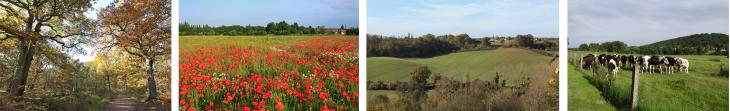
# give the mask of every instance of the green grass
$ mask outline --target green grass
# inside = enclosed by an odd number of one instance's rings
[[[569,67],[568,78],[569,83],[568,94],[569,98],[568,103],[569,103],[568,110],[583,111],[591,110],[596,111],[613,111],[618,110],[614,106],[609,103],[604,97],[600,95],[602,93],[598,89],[591,85],[587,79],[583,77],[584,75],[579,72],[573,67]]]
[[[367,81],[377,80],[388,81],[409,81],[410,77],[409,73],[416,68],[424,65],[429,67],[433,73],[437,73],[457,80],[466,80],[467,76],[471,79],[492,80],[498,71],[509,83],[513,83],[513,80],[519,80],[524,77],[528,77],[534,73],[544,73],[543,67],[549,63],[552,58],[533,52],[529,50],[513,48],[501,48],[493,50],[474,51],[453,53],[436,57],[426,58],[405,58],[383,57],[371,57],[367,59]],[[398,99],[398,91],[374,90],[368,90],[366,95],[368,100],[372,100],[376,95],[384,95],[392,101]]]
[[[727,58],[723,56],[685,55],[677,55],[677,57],[687,58],[690,62],[690,72],[687,74],[683,73],[667,74],[655,74],[645,73],[640,75],[639,104],[639,109],[644,110],[728,110],[728,78],[714,75],[718,72],[720,67],[727,67]],[[627,109],[629,106],[631,72],[628,70],[620,70],[617,74],[617,79],[607,88],[612,90],[604,90],[602,95],[620,109]],[[591,98],[589,96],[594,94],[585,94],[586,93],[597,93],[595,92],[582,92],[583,94],[569,93],[569,100],[581,98]],[[573,87],[573,85],[580,86],[578,82],[569,82],[569,90],[584,90],[571,88],[588,88],[586,87]],[[570,56],[584,55],[589,52],[571,51]],[[573,71],[568,73],[574,73],[586,75],[592,75],[586,71]],[[582,103],[570,101],[571,106]],[[573,64],[568,67],[575,67]],[[572,76],[577,74],[568,74]],[[598,87],[599,91],[602,88]]]
[[[427,66],[435,73],[458,80],[477,79],[486,80],[490,80],[495,76],[497,72],[508,80],[516,80],[529,76],[534,73],[542,73],[540,68],[533,68],[543,66],[549,63],[552,58],[547,56],[541,55],[528,50],[513,48],[500,48],[493,50],[474,51],[453,53],[446,55],[428,58],[404,58],[382,57],[370,57],[367,61],[367,80],[375,80],[392,81],[396,80],[405,81],[409,81],[409,72],[419,66]]]

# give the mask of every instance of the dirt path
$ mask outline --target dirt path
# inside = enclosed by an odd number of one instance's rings
[[[138,111],[143,109],[142,104],[142,103],[132,98],[128,95],[124,94],[119,94],[121,95],[117,95],[113,100],[114,101],[109,102],[105,108],[108,111]]]
[[[151,103],[153,102],[148,103],[144,103],[132,98],[132,97],[126,94],[122,93],[120,94],[115,96],[115,98],[105,106],[105,111],[169,111],[171,106],[167,105],[162,105],[158,103]]]
[[[558,60],[556,60],[552,62],[547,64],[543,64],[539,66],[535,66],[533,70],[543,70],[539,72],[545,72],[543,73],[536,73],[530,76],[530,80],[524,95],[521,96],[520,99],[525,107],[529,109],[524,109],[526,110],[540,110],[540,107],[547,106],[544,102],[546,97],[542,95],[548,90],[548,81],[550,77],[554,72],[555,68],[558,67]]]

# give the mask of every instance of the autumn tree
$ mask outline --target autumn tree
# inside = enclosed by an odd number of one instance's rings
[[[83,13],[91,7],[92,0],[4,0],[0,2],[0,33],[0,40],[13,40],[17,41],[18,57],[16,66],[8,87],[10,96],[18,97],[23,95],[24,90],[33,59],[39,47],[43,47],[54,46],[54,48],[72,49],[79,50],[77,46],[88,33],[86,31],[90,23]]]
[[[535,40],[534,36],[530,34],[526,34],[528,35],[516,35],[516,37],[515,37],[517,42],[518,42],[520,46],[527,47],[532,47],[533,43],[534,45],[534,40]]]
[[[102,43],[106,43],[113,47],[118,47],[122,49],[126,52],[144,61],[146,67],[147,79],[149,95],[148,100],[155,99],[158,95],[156,86],[154,65],[157,60],[170,54],[171,36],[171,12],[171,5],[170,0],[117,0],[114,4],[102,9],[99,14],[99,25],[98,29],[99,35],[103,35],[99,39]]]
[[[428,91],[427,86],[428,88],[428,80],[431,75],[432,72],[430,70],[427,66],[421,66],[417,68],[414,71],[410,72],[411,80],[408,84],[409,84],[409,87],[405,89],[401,89],[401,94],[405,96],[406,100],[406,109],[410,109],[414,110],[419,111],[422,109],[419,105],[425,96],[427,91]]]

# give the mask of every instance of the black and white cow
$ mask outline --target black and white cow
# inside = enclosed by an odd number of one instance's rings
[[[666,64],[667,60],[666,62],[664,56],[651,56],[651,57],[648,62],[649,63],[649,67],[650,73],[653,73],[658,66],[659,72],[660,73],[662,73],[663,69],[663,64]]]
[[[605,65],[607,61],[606,56],[608,55],[604,54],[599,54],[601,55],[598,55],[597,59],[599,63],[601,66],[605,66]]]
[[[673,74],[676,66],[678,66],[677,63],[677,58],[673,57],[666,56],[668,57],[665,57],[666,64],[663,65],[665,65],[667,69],[666,70],[669,74]]]
[[[649,59],[652,57],[650,56],[641,56],[636,58],[638,63],[636,64],[639,65],[640,65],[640,69],[642,69],[638,72],[645,72],[649,70]]]
[[[627,64],[625,65],[629,66],[630,65],[632,67],[637,64],[637,57],[632,55],[628,55],[627,58]]]
[[[628,65],[627,63],[629,58],[630,57],[626,55],[622,55],[621,57],[620,55],[620,62],[619,63],[620,67],[624,67]]]
[[[614,78],[616,77],[616,73],[617,73],[619,67],[618,66],[615,59],[609,59],[607,65],[607,67],[609,70],[611,77]]]
[[[681,58],[676,58],[677,64],[679,67],[680,73],[683,69],[685,72],[686,73],[688,73],[689,63],[687,59]]]
[[[610,54],[612,55],[607,55],[607,61],[611,60],[615,60],[613,61],[616,62],[618,67],[619,57],[621,57],[615,54]]]

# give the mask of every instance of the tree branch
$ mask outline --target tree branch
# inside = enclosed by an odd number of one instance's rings
[[[131,49],[130,51],[128,47],[127,47],[122,48],[126,51],[125,52],[129,53],[135,56],[137,56],[141,58],[143,58],[145,57],[141,54],[134,52],[131,51]]]
[[[88,34],[78,33],[74,34],[64,35],[56,35],[52,37],[45,37],[48,38],[57,43],[62,45],[62,47],[67,48],[73,48],[77,46],[78,44],[79,43],[74,43],[70,44],[70,45],[66,43],[59,40],[57,39],[62,38],[64,38],[72,36],[88,36]]]
[[[61,44],[62,47],[67,48],[73,48],[77,46],[79,44],[77,43],[72,43],[70,46],[66,44],[66,43],[59,40],[55,38],[51,38],[49,39],[59,44]]]
[[[28,9],[30,8],[28,6],[27,3],[25,3],[15,0],[17,1],[12,1],[9,0],[5,2],[11,3],[11,4],[21,8]]]

